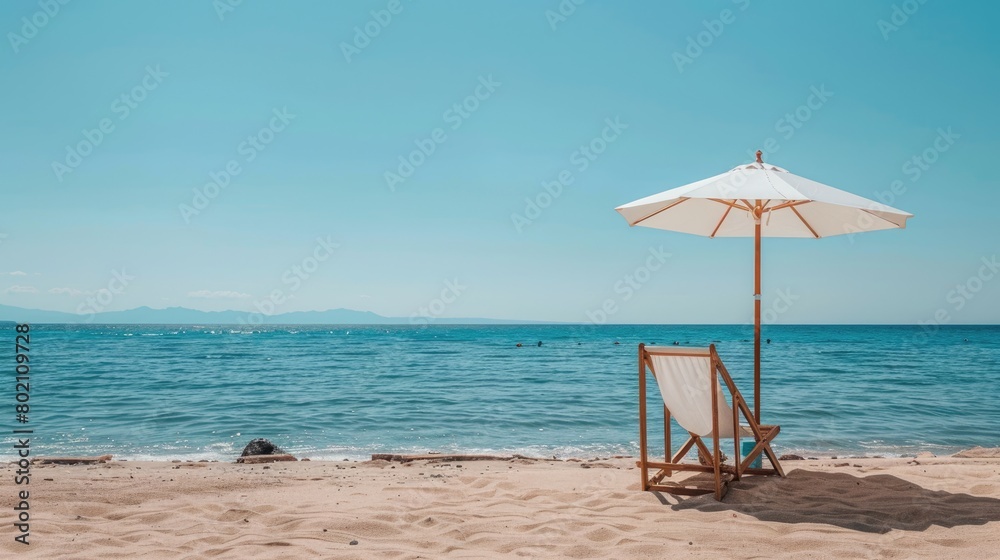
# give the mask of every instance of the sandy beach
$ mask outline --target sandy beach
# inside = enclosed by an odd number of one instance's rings
[[[632,458],[555,461],[350,462],[308,461],[250,465],[219,463],[113,461],[107,464],[63,466],[33,465],[30,486],[30,546],[17,543],[11,522],[15,496],[14,465],[6,465],[0,495],[5,518],[2,549],[4,557],[33,558],[553,558],[661,558],[677,554],[687,558],[989,558],[1000,549],[1000,455],[994,450],[976,458],[821,459],[784,462],[788,478],[749,477],[735,484],[722,504],[707,496],[687,498],[637,491],[639,475]]]

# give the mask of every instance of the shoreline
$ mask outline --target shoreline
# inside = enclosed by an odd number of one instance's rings
[[[639,449],[560,453],[556,450],[552,453],[540,453],[538,449],[498,448],[445,448],[375,449],[353,453],[330,453],[310,450],[302,451],[282,447],[290,454],[301,460],[333,462],[345,461],[358,462],[370,461],[375,455],[471,455],[520,456],[526,459],[571,461],[604,458],[626,458],[637,457]],[[857,450],[826,450],[822,451],[774,446],[778,455],[796,455],[808,460],[841,459],[900,459],[920,457],[949,457],[970,450],[963,446],[937,446],[929,445],[920,450],[901,452],[879,452],[861,453]],[[239,455],[239,450],[229,453],[182,453],[166,455],[128,454],[117,454],[112,450],[102,449],[91,452],[70,451],[48,452],[33,452],[34,459],[61,456],[88,456],[111,455],[114,461],[129,462],[205,462],[220,463],[233,462]],[[0,455],[0,464],[17,460],[14,455]],[[993,449],[976,446],[970,449]]]
[[[304,461],[261,464],[114,461],[92,465],[32,465],[30,546],[15,543],[13,525],[3,522],[1,550],[27,558],[129,558],[147,555],[159,558],[282,558],[449,557],[472,558],[660,558],[670,553],[699,558],[761,555],[781,558],[888,555],[945,558],[987,557],[1000,546],[1000,448],[977,451],[982,458],[944,457],[783,461],[788,477],[748,477],[734,484],[723,503],[708,496],[682,498],[637,490],[639,477],[634,458],[562,461],[520,459],[473,461],[427,460],[402,463],[383,461]],[[13,512],[15,465],[6,464],[0,490],[0,510]]]

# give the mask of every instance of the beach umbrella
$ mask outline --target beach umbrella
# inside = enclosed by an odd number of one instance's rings
[[[760,328],[761,306],[760,259],[762,237],[795,237],[816,238],[904,227],[911,214],[888,206],[802,177],[762,161],[762,151],[756,151],[756,162],[739,166],[721,174],[637,200],[616,208],[631,226],[641,226],[712,237],[753,237],[755,250],[754,291],[754,417],[760,422],[760,357],[761,343]]]

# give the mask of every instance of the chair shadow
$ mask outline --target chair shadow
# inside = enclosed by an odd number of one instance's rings
[[[819,472],[796,469],[783,478],[764,476],[748,476],[732,484],[724,501],[719,502],[709,495],[683,500],[671,506],[673,510],[731,511],[745,514],[764,521],[783,523],[820,523],[868,533],[886,533],[891,530],[922,531],[934,525],[948,528],[965,525],[983,525],[992,521],[1000,521],[1000,499],[925,489],[913,483],[891,475],[879,474],[859,477],[844,473]],[[699,480],[692,476],[689,481]]]

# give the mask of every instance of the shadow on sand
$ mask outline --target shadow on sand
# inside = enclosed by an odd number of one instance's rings
[[[859,477],[844,473],[815,472],[798,469],[791,472],[783,479],[772,477],[747,477],[733,484],[723,502],[717,502],[709,495],[683,500],[671,506],[675,510],[692,509],[705,512],[732,511],[751,516],[764,521],[784,523],[821,523],[869,533],[885,533],[891,530],[922,531],[933,525],[949,528],[964,525],[983,525],[992,521],[1000,521],[1000,499],[925,489],[911,482],[889,475],[874,475]]]

